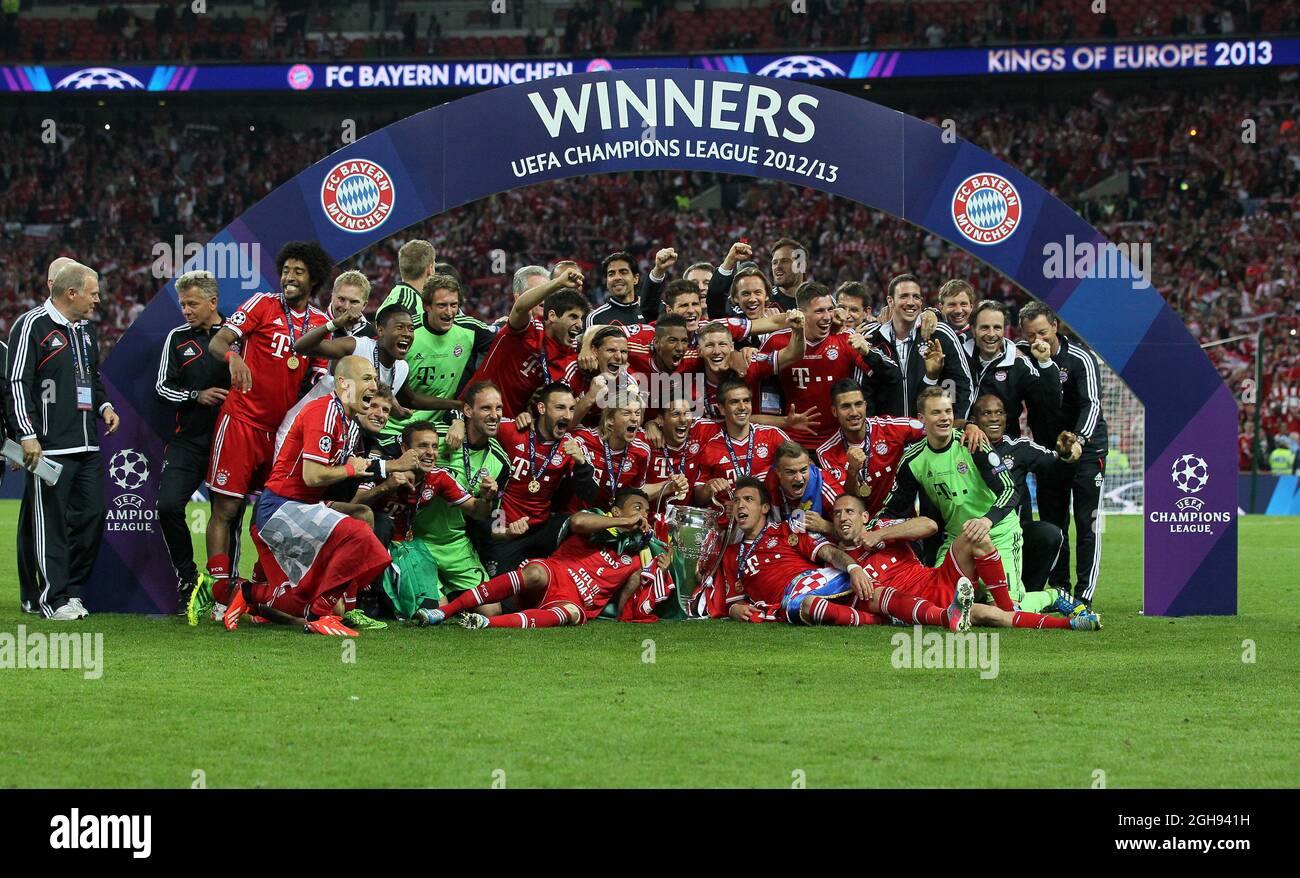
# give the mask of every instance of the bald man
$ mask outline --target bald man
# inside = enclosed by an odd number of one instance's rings
[[[306,405],[295,419],[278,454],[254,514],[253,538],[268,581],[234,586],[223,619],[226,629],[235,631],[242,615],[251,614],[276,622],[302,625],[306,632],[354,637],[356,627],[381,627],[355,608],[357,591],[371,583],[390,563],[390,555],[372,531],[372,521],[343,514],[323,499],[327,487],[366,472],[382,481],[390,469],[412,471],[419,465],[414,455],[390,462],[358,456],[361,417],[378,389],[377,374],[372,362],[362,357],[346,356],[336,366],[334,392]]]

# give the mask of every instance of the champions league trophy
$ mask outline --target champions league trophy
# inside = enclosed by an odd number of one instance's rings
[[[680,607],[688,619],[700,615],[691,609],[691,599],[698,586],[714,573],[716,563],[721,557],[721,540],[716,528],[719,513],[715,510],[686,506],[669,506],[666,517],[669,540],[675,551],[675,559],[672,568]]]

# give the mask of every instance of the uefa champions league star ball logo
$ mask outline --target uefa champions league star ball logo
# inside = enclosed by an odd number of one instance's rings
[[[135,77],[119,69],[103,67],[94,67],[81,69],[65,77],[53,86],[55,90],[145,90],[145,85]]]
[[[1174,462],[1171,473],[1173,482],[1176,488],[1185,493],[1192,494],[1200,492],[1208,482],[1208,464],[1201,458],[1192,454],[1184,454]]]
[[[133,491],[143,486],[149,476],[148,462],[144,455],[132,448],[121,449],[110,459],[109,470],[109,476],[118,487],[124,490]]]
[[[1009,180],[997,174],[983,173],[970,176],[959,185],[954,193],[951,212],[953,221],[958,231],[971,242],[981,245],[997,244],[1007,239],[1017,229],[1021,215],[1021,202],[1019,194]]]
[[[809,55],[795,55],[781,58],[766,65],[756,73],[760,76],[767,76],[775,78],[804,79],[812,78],[843,77],[847,75],[844,70],[826,59]]]
[[[352,233],[364,233],[382,225],[391,213],[395,202],[393,179],[379,164],[363,159],[352,159],[338,163],[328,172],[322,183],[321,196],[322,209],[333,224],[344,231]]]

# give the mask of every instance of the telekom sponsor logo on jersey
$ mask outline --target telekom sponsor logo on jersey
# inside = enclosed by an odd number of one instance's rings
[[[983,173],[970,176],[959,185],[954,194],[951,213],[956,228],[963,236],[975,244],[988,245],[1000,243],[1012,235],[1018,226],[1021,215],[1021,202],[1019,194],[1009,180],[997,174]]]
[[[383,224],[392,212],[395,200],[395,192],[392,179],[380,165],[364,159],[353,159],[339,163],[327,173],[322,184],[321,195],[322,209],[333,224],[346,232],[355,233],[366,232]]]

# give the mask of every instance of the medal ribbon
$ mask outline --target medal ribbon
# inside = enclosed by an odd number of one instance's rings
[[[758,547],[769,526],[768,524],[764,524],[763,528],[752,542],[748,551],[746,551],[743,539],[738,551],[738,557],[737,576],[738,582],[743,577],[746,563]]]
[[[622,466],[626,459],[630,446],[625,447],[617,464],[614,463],[611,449],[604,437],[600,437],[604,454],[604,460],[608,470],[610,484],[611,500],[618,491],[618,483],[622,470]]]
[[[540,478],[544,471],[555,460],[555,452],[560,448],[560,441],[556,439],[556,448],[551,451],[543,462],[541,468],[535,468],[537,460],[535,452],[535,442],[534,438],[536,434],[536,430],[529,430],[528,437],[529,469],[532,480],[540,482]]]
[[[755,432],[751,424],[745,466],[742,472],[739,459],[735,452],[729,433],[724,426],[722,433],[728,454],[739,477],[751,475],[752,462],[756,440]]]

